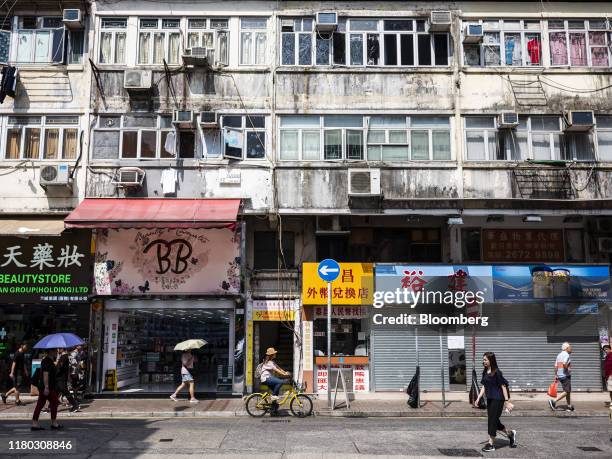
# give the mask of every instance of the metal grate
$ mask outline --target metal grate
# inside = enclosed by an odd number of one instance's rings
[[[516,103],[520,106],[524,107],[547,106],[548,104],[546,93],[539,79],[531,80],[517,80],[508,78]]]
[[[566,168],[514,168],[513,172],[515,183],[522,198],[533,199],[570,199],[576,197],[571,183],[571,178],[569,172]]]
[[[483,457],[477,450],[471,449],[466,449],[452,448],[450,449],[439,449],[440,453],[445,456],[454,457]]]

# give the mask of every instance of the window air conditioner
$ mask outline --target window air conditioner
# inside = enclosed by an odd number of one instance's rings
[[[501,112],[498,118],[498,127],[501,128],[509,129],[517,127],[519,124],[519,118],[518,113],[514,112]]]
[[[469,24],[465,26],[464,33],[463,42],[468,44],[473,43],[478,43],[482,42],[483,36],[483,29],[482,25],[478,24]]]
[[[595,123],[594,112],[592,111],[567,111],[564,118],[565,120],[565,131],[589,131],[594,127]]]
[[[82,11],[79,9],[63,9],[63,23],[68,29],[75,30],[79,30],[84,29],[84,24],[82,16]]]
[[[122,188],[137,187],[141,187],[145,176],[145,171],[139,168],[135,167],[121,167],[117,172],[116,179],[112,183],[118,187]]]
[[[451,27],[452,20],[451,11],[432,11],[430,15],[430,31],[450,31]]]
[[[213,48],[199,47],[191,47],[185,49],[183,56],[183,60],[184,64],[188,65],[199,66],[210,66],[214,65],[214,57],[215,53]]]
[[[124,89],[128,90],[137,91],[147,90],[151,89],[152,85],[152,70],[133,70],[125,70],[124,75]]]
[[[602,237],[598,238],[598,247],[600,252],[603,252],[608,253],[612,252],[612,237]]]
[[[343,225],[344,222],[341,221],[341,217],[337,215],[328,215],[324,216],[316,216],[316,234],[321,234],[340,233],[345,234],[350,233],[346,225]]]
[[[349,169],[348,173],[349,189],[349,195],[361,195],[365,196],[372,195],[381,195],[380,180],[380,169]]]
[[[52,186],[69,186],[71,182],[69,171],[69,164],[55,164],[53,165],[46,165],[41,167],[40,172],[39,184],[43,187]]]
[[[316,29],[320,31],[327,31],[327,32],[336,30],[338,24],[338,20],[337,13],[333,12],[316,12]]]
[[[201,111],[200,114],[200,126],[205,129],[211,129],[218,128],[219,126],[218,114],[213,111]]]
[[[181,127],[188,128],[193,127],[194,117],[194,112],[190,110],[185,111],[175,110],[173,112],[173,116],[172,123]]]

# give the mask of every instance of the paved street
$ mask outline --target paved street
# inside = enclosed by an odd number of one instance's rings
[[[322,457],[412,456],[425,457],[446,457],[451,456],[478,457],[486,435],[486,422],[485,418],[459,419],[423,418],[419,419],[356,419],[311,417],[307,419],[297,419],[288,416],[274,419],[228,418],[212,419],[71,419],[63,421],[67,429],[59,434],[47,430],[40,435],[29,432],[28,422],[13,420],[0,422],[0,456],[6,457],[8,440],[57,439],[70,439],[76,442],[76,453],[69,456],[86,458],[181,457],[192,456],[207,457],[288,457],[293,458]],[[509,449],[504,439],[499,439],[500,449],[486,456],[497,457],[547,458],[552,457],[611,457],[610,424],[606,418],[521,418],[503,417],[503,421],[518,431],[519,448]],[[66,451],[54,455],[66,457]],[[48,426],[48,417],[43,423]]]

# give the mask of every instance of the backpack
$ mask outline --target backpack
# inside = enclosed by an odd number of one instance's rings
[[[260,380],[263,371],[263,367],[264,363],[262,362],[256,367],[255,374],[256,379]]]

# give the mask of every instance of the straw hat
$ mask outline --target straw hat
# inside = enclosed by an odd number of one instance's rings
[[[277,352],[273,347],[269,347],[266,351],[266,356],[271,356],[277,354]]]

